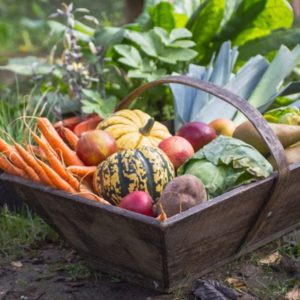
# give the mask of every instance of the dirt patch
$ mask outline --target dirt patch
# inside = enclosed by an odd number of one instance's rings
[[[12,260],[8,257],[0,259],[0,300],[13,300],[17,299],[30,300],[35,300],[39,299],[46,300],[61,299],[59,300],[80,299],[130,299],[134,300],[147,299],[160,299],[159,294],[154,291],[131,285],[117,278],[108,275],[93,272],[88,267],[72,249],[62,247],[58,244],[46,242],[44,244],[40,244],[37,249],[34,248],[28,249],[24,252],[24,256],[17,260]]]

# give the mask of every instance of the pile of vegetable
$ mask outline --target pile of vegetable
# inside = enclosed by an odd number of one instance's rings
[[[248,125],[236,127],[231,120],[218,119],[208,124],[201,122],[192,122],[184,124],[173,136],[165,125],[156,121],[148,114],[139,110],[123,109],[102,120],[98,116],[92,115],[82,122],[76,116],[53,124],[45,117],[36,117],[36,127],[31,128],[27,126],[25,142],[21,144],[16,142],[8,134],[4,135],[10,143],[0,138],[0,168],[7,173],[42,184],[107,205],[113,205],[155,218],[161,221],[224,193],[242,184],[267,177],[273,172],[273,168],[266,158],[255,147],[263,144]],[[288,137],[293,143],[300,137],[299,133],[297,138]],[[289,125],[276,125],[280,126],[297,127]],[[247,140],[252,132],[253,137]],[[253,143],[256,137],[257,143]],[[79,133],[78,128],[82,129]]]

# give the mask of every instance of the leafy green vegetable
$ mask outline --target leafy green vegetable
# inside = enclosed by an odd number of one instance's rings
[[[264,114],[264,118],[269,122],[275,123],[279,123],[293,125],[299,125],[300,123],[300,112],[299,108],[291,106],[286,106],[288,107],[282,107],[270,110]]]
[[[192,32],[194,39],[197,45],[197,49],[199,53],[199,59],[203,59],[205,55],[210,47],[210,43],[214,38],[216,33],[219,29],[222,21],[225,8],[225,0],[207,0],[203,3],[202,3],[192,16],[187,24],[187,28]]]
[[[258,38],[252,39],[248,41],[239,47],[240,54],[239,58],[241,61],[245,61],[258,53],[258,49],[260,54],[265,56],[270,54],[279,49],[281,45],[285,45],[290,48],[294,47],[296,43],[300,40],[300,28],[292,28],[288,30],[280,30],[274,31],[268,35]]]
[[[169,32],[175,28],[176,27],[175,23],[175,19],[173,13],[173,7],[171,3],[166,2],[162,2],[157,5],[149,8],[148,11],[151,18],[152,22],[155,27],[160,27],[168,31]]]
[[[275,103],[276,98],[282,95],[288,95],[295,94],[300,92],[300,82],[294,82],[282,87],[283,81],[292,71],[300,61],[300,46],[295,47],[291,52],[287,47],[282,46],[271,63],[259,55],[251,58],[235,75],[233,71],[238,54],[237,48],[230,49],[230,43],[226,42],[222,46],[215,60],[212,60],[208,67],[194,65],[190,65],[189,71],[187,75],[193,78],[211,82],[220,86],[222,86],[245,99],[263,113]],[[177,129],[185,123],[193,121],[199,121],[207,123],[218,118],[224,118],[231,119],[238,124],[245,120],[245,117],[232,106],[221,100],[199,90],[181,85],[175,84],[171,84],[171,89],[174,97],[175,115],[175,128]]]
[[[251,47],[248,51],[248,47],[244,46],[242,57],[243,61],[259,53],[266,55],[273,51],[275,51],[283,44],[287,42],[289,47],[294,47],[299,39],[294,38],[296,34],[293,29],[290,29],[293,23],[293,12],[290,4],[285,0],[205,0],[194,13],[189,20],[186,27],[192,31],[194,40],[197,45],[196,49],[199,51],[198,62],[204,63],[208,63],[211,57],[213,52],[218,50],[225,41],[230,40],[234,45],[241,46],[248,44],[252,46],[251,42],[254,41],[258,42],[262,39],[261,47]],[[279,29],[283,35],[276,34]],[[265,38],[269,43],[263,44]],[[287,34],[284,37],[283,33]]]
[[[242,184],[245,184],[255,180],[265,178],[271,175],[273,169],[269,162],[253,147],[237,139],[222,136],[220,136],[205,146],[197,152],[177,170],[178,175],[187,174],[191,174],[197,177],[202,181],[206,188],[210,199],[213,198]]]

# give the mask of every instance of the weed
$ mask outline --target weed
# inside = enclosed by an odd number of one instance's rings
[[[58,238],[57,234],[40,218],[34,214],[27,208],[25,207],[22,212],[18,213],[13,212],[9,211],[7,207],[5,207],[0,210],[0,255],[6,257],[8,256],[13,259],[18,259],[22,257],[25,249],[31,245],[37,242],[44,241],[47,237],[53,240],[57,240]]]
[[[85,280],[91,278],[93,275],[93,271],[89,268],[85,262],[81,261],[73,263],[68,263],[63,266],[64,270],[65,271],[66,271],[68,276],[71,281]]]

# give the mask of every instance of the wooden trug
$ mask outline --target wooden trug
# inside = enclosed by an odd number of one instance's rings
[[[108,206],[19,178],[3,174],[0,177],[3,182],[17,193],[23,199],[83,256],[97,269],[120,276],[129,281],[163,291],[170,291],[193,280],[211,270],[267,243],[294,229],[299,225],[300,217],[300,163],[287,166],[282,146],[260,114],[244,100],[230,92],[208,83],[176,75],[144,85],[132,93],[120,104],[119,108],[126,108],[133,99],[149,88],[161,84],[173,82],[196,87],[213,94],[233,105],[246,115],[258,130],[273,154],[279,170],[267,179],[242,186],[172,217],[162,223],[153,218],[141,215],[112,206]]]

